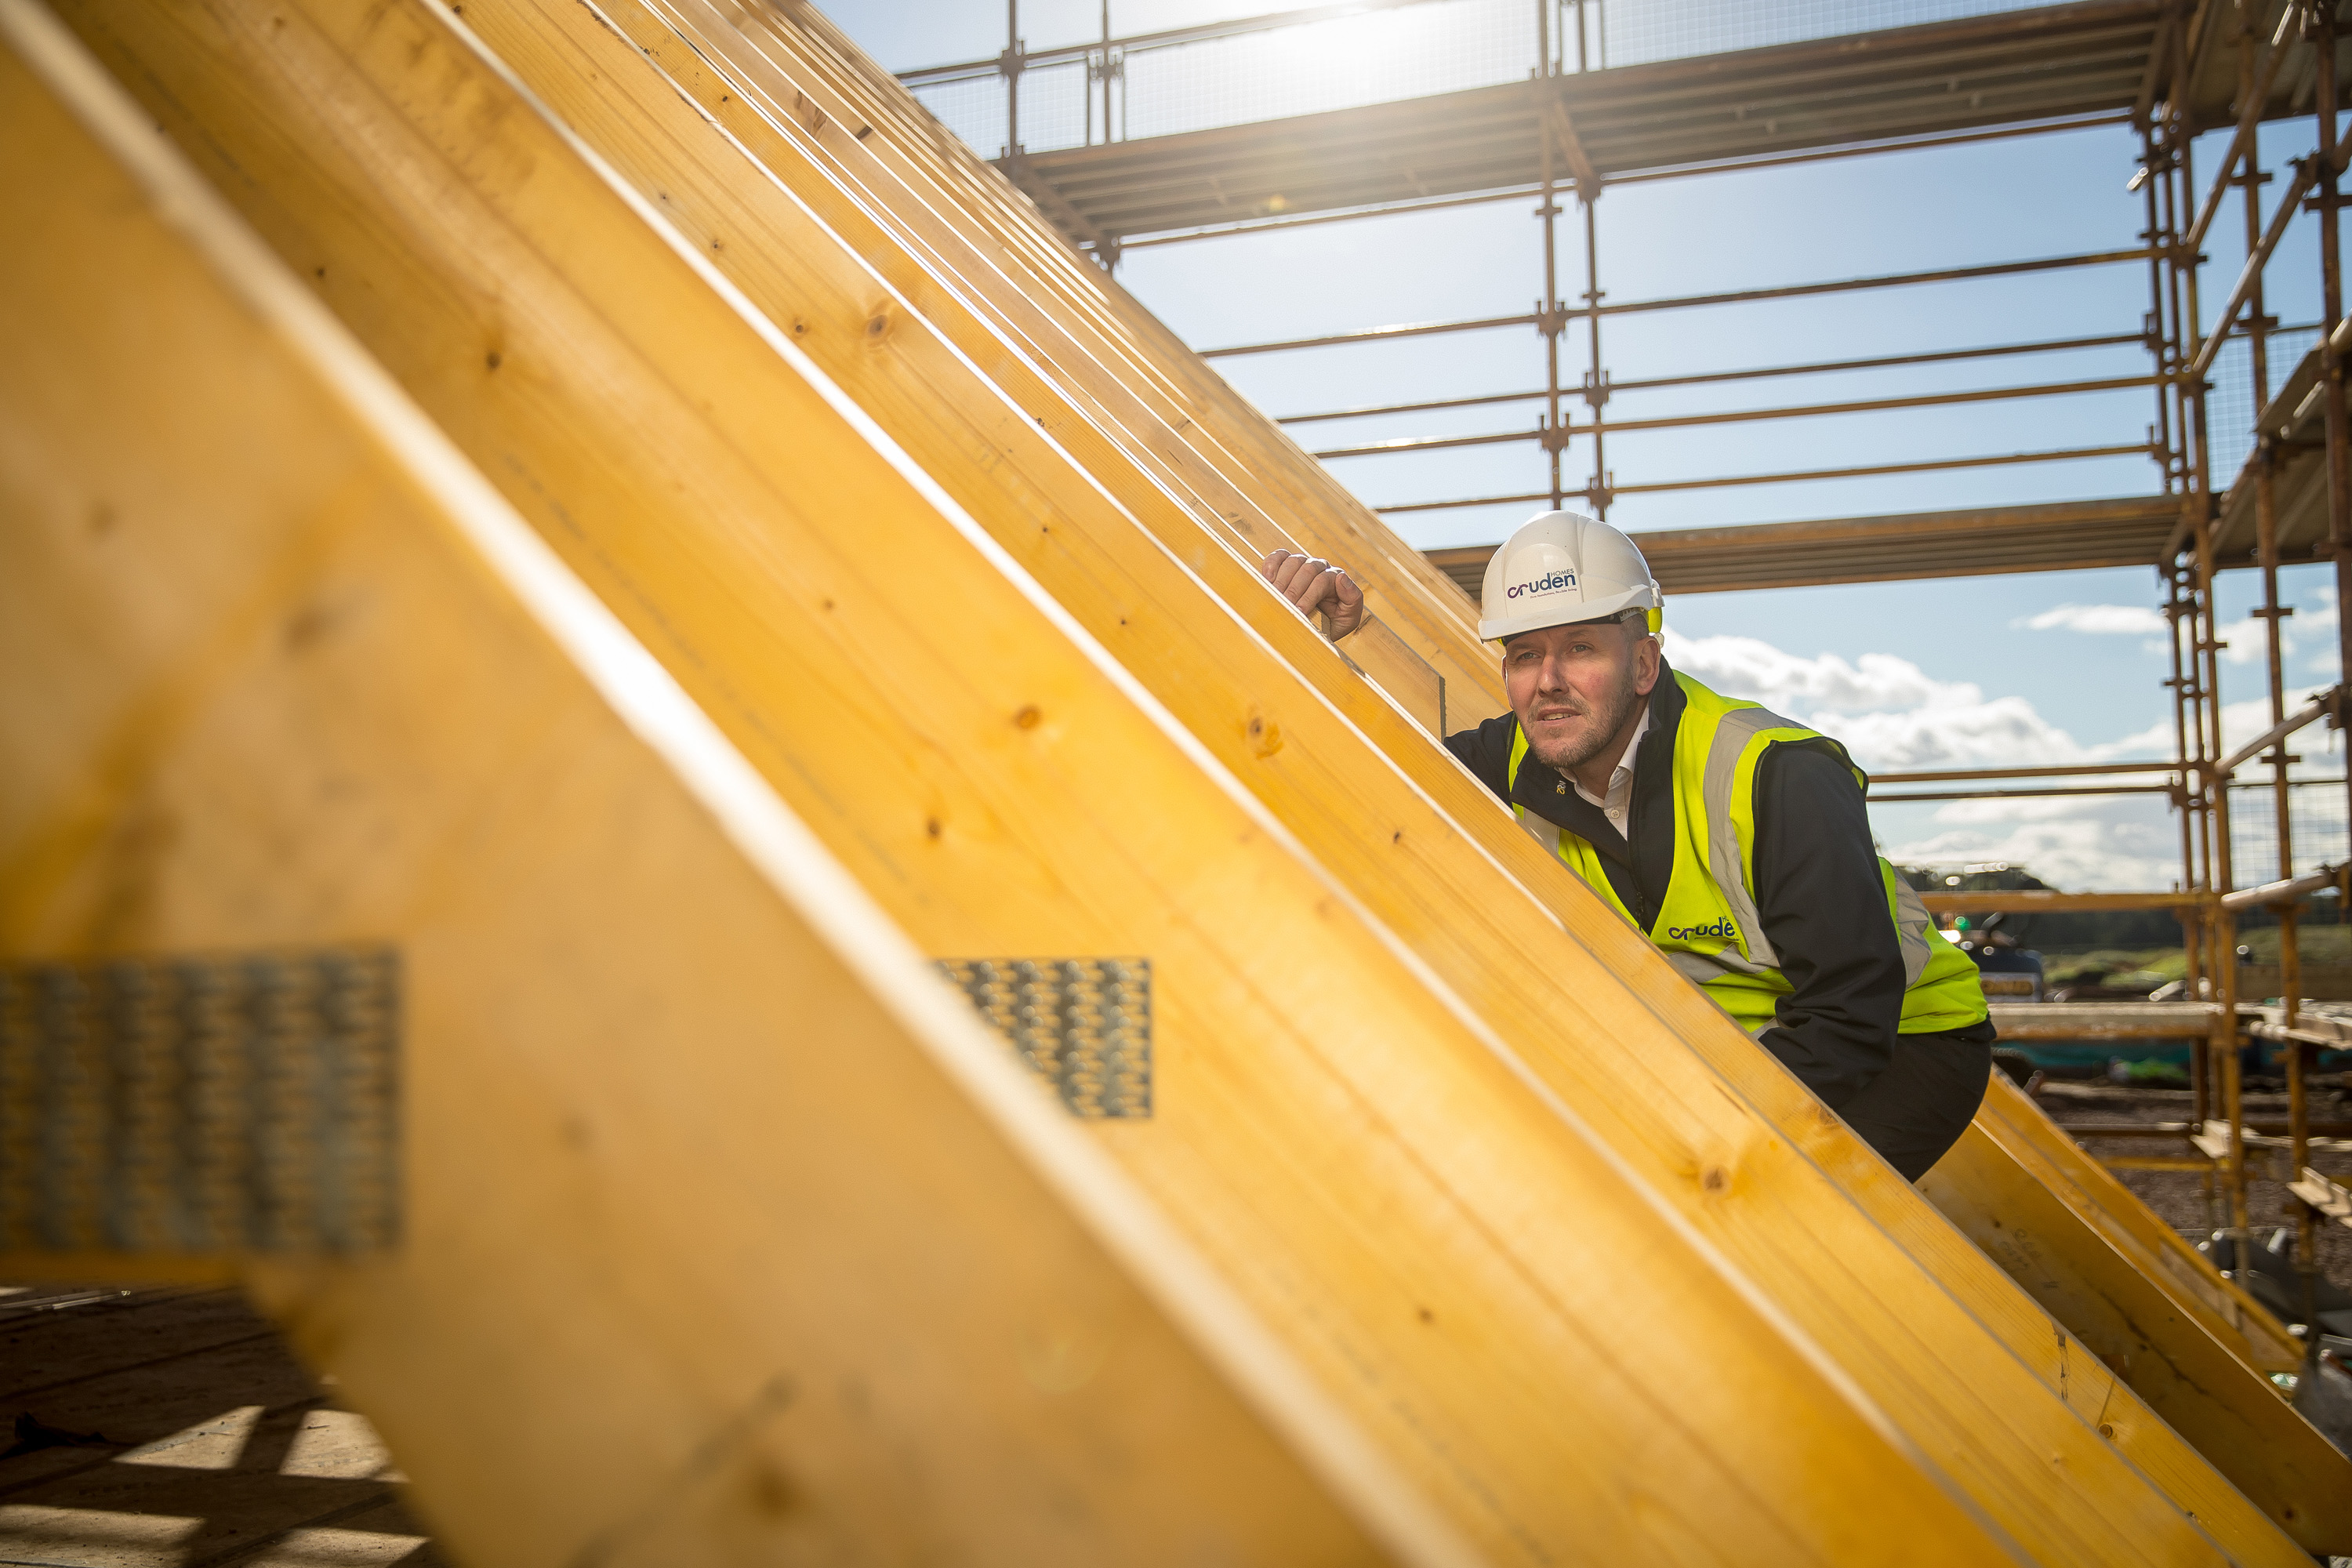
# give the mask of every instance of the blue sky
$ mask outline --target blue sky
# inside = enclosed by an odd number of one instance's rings
[[[2153,571],[2133,569],[1683,596],[1668,604],[1671,652],[1696,674],[1839,734],[1868,767],[1994,764],[2168,754],[2167,659],[2147,616],[2160,597]],[[1612,188],[1598,204],[1601,288],[1618,300],[2133,247],[2143,208],[2125,186],[2137,163],[2137,141],[2120,128],[2101,129]],[[1119,279],[1196,348],[1528,310],[1539,288],[1539,231],[1531,200],[1135,249],[1120,263]],[[1603,362],[1617,379],[2136,331],[2147,307],[2146,268],[2129,265],[1612,320],[1604,324]],[[1622,436],[1608,443],[1618,483],[2129,443],[2144,439],[2154,395],[2135,391]],[[2074,801],[1878,807],[1876,830],[1896,858],[2021,861],[2063,887],[2166,887],[2178,876],[2176,830],[2160,805]],[[2136,458],[1626,497],[1610,520],[1637,531],[2148,494],[2155,470]],[[1218,361],[1239,389],[1275,415],[1536,388],[1542,381],[1541,339],[1520,330]],[[1619,395],[1607,409],[1617,419],[2146,374],[2146,354],[2122,348]],[[994,55],[1005,43],[1003,8],[936,0],[835,0],[828,12],[891,69]],[[1539,489],[1542,456],[1529,444],[1335,461],[1333,471],[1372,505]],[[2222,687],[2233,733],[2252,734],[2267,721],[2253,573],[2225,574],[2221,605],[2233,644]],[[2290,571],[2290,697],[2335,679],[2333,592],[2323,568]],[[1297,426],[1311,448],[1402,436],[1526,429],[1534,404]],[[2269,272],[2271,314],[2292,325],[2317,317],[2315,219],[2300,217]],[[1392,522],[1417,546],[1493,542],[1535,508],[1401,514]],[[1115,0],[1111,25],[1120,35],[1270,9],[1197,0]],[[1098,36],[1100,5],[1026,3],[1022,31],[1032,48]],[[2243,260],[2242,223],[2234,198],[2208,240],[2204,298],[2218,305]],[[2315,133],[2305,120],[2263,129],[2265,167],[2309,151]],[[1580,224],[1562,221],[1562,293],[1582,290]],[[2305,772],[2341,773],[2341,760],[2313,734]],[[1580,327],[1564,371],[1572,384],[1585,368]],[[1591,457],[1580,439],[1567,466],[1580,486]],[[2331,843],[2312,838],[2315,853],[2343,853],[2340,808]],[[2215,166],[2222,139],[2199,145],[2199,170]],[[2273,386],[2294,363],[2274,354]]]

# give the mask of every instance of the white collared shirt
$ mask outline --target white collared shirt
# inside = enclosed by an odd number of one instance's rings
[[[1640,743],[1648,727],[1647,704],[1645,700],[1635,727],[1609,779],[1605,798],[1594,796],[1571,778],[1569,782],[1581,799],[1601,809],[1609,823],[1623,837],[1626,833],[1635,762]]]

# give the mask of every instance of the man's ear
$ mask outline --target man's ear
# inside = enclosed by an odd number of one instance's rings
[[[1636,673],[1635,688],[1637,694],[1646,698],[1653,691],[1660,677],[1662,666],[1661,646],[1658,638],[1644,633],[1636,636],[1633,652]]]

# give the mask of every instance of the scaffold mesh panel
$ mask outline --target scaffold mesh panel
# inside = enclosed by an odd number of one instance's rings
[[[912,85],[911,91],[919,102],[982,157],[992,159],[1002,157],[1007,150],[1008,106],[1003,78],[992,74],[960,78]]]
[[[1599,30],[1606,45],[1600,62],[1612,67],[1752,48],[2036,8],[2047,0],[1595,0],[1586,10],[1598,12]]]
[[[1118,140],[1139,140],[1431,96],[1526,79],[1543,65],[1546,40],[1558,68],[1570,72],[1751,48],[2032,8],[2040,0],[1423,0],[1379,11],[1134,47],[1114,40],[1079,58],[1028,67],[1020,79],[1020,142],[1033,154]],[[984,157],[1002,157],[1008,149],[1008,92],[1003,74],[986,72],[909,84],[918,100]]]
[[[1074,61],[1028,69],[1021,79],[1019,136],[1024,150],[1036,152],[1087,145],[1101,138],[1100,123],[1089,124],[1090,118],[1098,121],[1101,112],[1099,90],[1088,94],[1093,82],[1088,61]]]
[[[1525,79],[1539,60],[1538,7],[1526,0],[1425,0],[1422,3],[1364,15],[1109,51],[1107,111],[1102,49],[1085,59],[1029,68],[1022,76],[1020,139],[1025,152],[1043,153],[1110,140],[1133,140],[1297,116]],[[1004,79],[992,73],[911,85],[918,100],[985,157],[1003,155],[1008,118]]]
[[[1126,139],[1138,139],[1463,90],[1526,78],[1539,60],[1537,10],[1524,0],[1431,0],[1426,4],[1290,27],[1126,52],[1120,61],[1128,111],[1119,128]]]
[[[2294,865],[2291,870],[2281,869],[2276,837],[2276,804],[2268,781],[2233,784],[2230,802],[2233,884],[2242,889],[2343,863],[2352,847],[2352,833],[2347,833],[2346,787],[2340,776],[2291,780],[2289,788],[2290,823],[2293,832]],[[2240,776],[2253,773],[2257,764],[2249,764]],[[2315,747],[2308,740],[2302,749],[2307,753]]]
[[[2267,384],[2257,400],[2250,374],[2252,346],[2243,337],[2231,337],[2215,356],[2207,399],[2207,420],[2211,453],[2212,483],[2217,493],[2226,489],[2240,472],[2253,447],[2252,427],[2261,405],[2276,393],[2304,357],[2317,344],[2320,336],[2316,327],[2290,329],[2270,333],[2266,340]]]

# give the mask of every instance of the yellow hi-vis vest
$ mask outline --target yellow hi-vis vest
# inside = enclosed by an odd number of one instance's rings
[[[1687,700],[1674,742],[1675,853],[1669,885],[1649,938],[1682,973],[1695,980],[1751,1035],[1773,1026],[1778,999],[1792,991],[1765,935],[1754,893],[1754,778],[1759,759],[1775,744],[1823,741],[1852,766],[1839,743],[1750,702],[1727,700],[1678,672],[1674,677]],[[1964,1028],[1989,1016],[1974,962],[1938,934],[1915,890],[1881,858],[1879,862],[1890,915],[1904,956],[1906,987],[1898,1031],[1911,1035]],[[1514,805],[1519,822],[1622,916],[1633,921],[1589,841]],[[1507,776],[1513,785],[1528,744],[1516,726]],[[1867,776],[1855,768],[1856,779],[1867,789]]]

